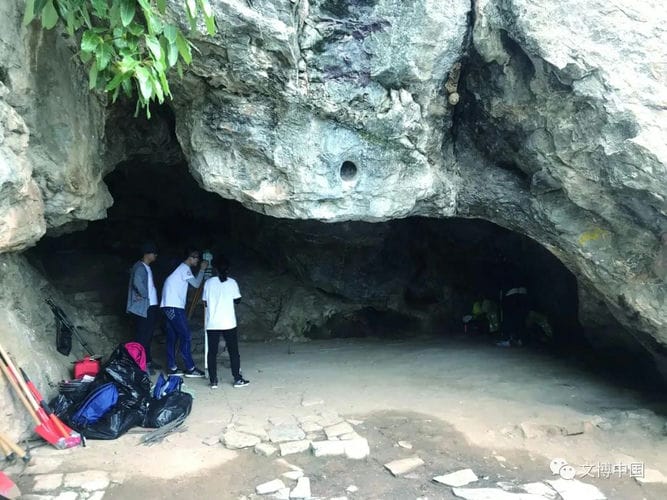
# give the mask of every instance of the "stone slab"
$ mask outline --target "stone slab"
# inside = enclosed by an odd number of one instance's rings
[[[260,438],[256,436],[239,432],[233,429],[229,429],[224,432],[220,439],[221,443],[225,445],[228,449],[241,449],[249,447],[253,447],[261,442]]]
[[[464,486],[470,483],[478,480],[478,478],[472,470],[468,468],[444,475],[434,477],[433,480],[439,483],[454,487]]]
[[[81,472],[65,474],[64,479],[64,486],[68,488],[80,488],[88,491],[101,490],[107,488],[110,482],[109,476],[107,472],[94,470],[89,470]]]
[[[282,456],[299,453],[306,451],[310,448],[311,444],[310,440],[304,440],[285,442],[279,444],[281,457]]]
[[[562,498],[562,500],[606,500],[606,496],[596,487],[590,484],[584,483],[578,480],[573,480],[560,479],[556,480],[548,480],[547,483],[551,485],[558,493]]]
[[[318,457],[329,456],[336,456],[345,455],[345,443],[342,441],[320,441],[316,442],[312,442],[311,444],[314,456]]]
[[[340,422],[340,423],[324,428],[326,434],[328,439],[346,434],[354,433],[354,429],[349,423],[345,422]]]
[[[302,477],[298,479],[297,484],[294,489],[290,493],[290,499],[309,499],[311,496],[310,478],[306,477]]]
[[[355,439],[342,441],[344,444],[345,450],[345,454],[348,459],[356,459],[354,460],[362,459],[370,455],[370,448],[368,442],[366,438],[357,438]]]
[[[497,488],[458,488],[456,487],[451,489],[455,496],[468,500],[544,500],[544,497],[527,493],[516,493],[510,492]]]
[[[384,464],[384,467],[388,469],[394,476],[397,476],[405,474],[424,464],[424,460],[416,456],[410,458],[395,460],[391,462]]]
[[[271,442],[278,443],[303,440],[305,437],[304,431],[295,424],[290,425],[282,425],[274,427],[268,431],[268,436]]]
[[[282,480],[278,479],[274,479],[274,480],[266,482],[256,486],[255,490],[257,494],[264,495],[277,492],[282,489],[286,487]]]
[[[274,454],[278,451],[276,447],[268,443],[258,443],[254,448],[255,453],[268,457],[272,456]]]
[[[63,478],[63,474],[58,473],[54,474],[45,474],[34,476],[34,481],[33,491],[38,492],[43,492],[52,491],[58,489],[62,484]]]

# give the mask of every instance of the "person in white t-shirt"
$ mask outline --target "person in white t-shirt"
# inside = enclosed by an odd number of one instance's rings
[[[204,286],[202,299],[205,307],[206,323],[206,329],[208,340],[208,354],[207,359],[210,383],[210,387],[214,389],[218,387],[217,368],[217,361],[218,347],[222,336],[225,340],[230,359],[234,387],[243,387],[249,384],[249,381],[243,378],[240,369],[240,358],[238,345],[237,323],[234,306],[240,302],[241,296],[237,282],[232,278],[228,276],[229,262],[223,257],[219,257],[213,266],[218,275],[207,280]]]
[[[141,246],[142,258],[134,264],[131,270],[128,288],[126,312],[132,314],[136,321],[136,340],[144,347],[146,356],[148,370],[152,373],[156,368],[160,370],[161,366],[153,361],[151,355],[151,342],[158,315],[158,297],[153,278],[153,274],[150,265],[157,259],[157,249],[154,243],[148,242]]]
[[[188,286],[199,287],[204,277],[204,272],[208,265],[207,261],[199,262],[200,258],[199,252],[195,250],[188,250],[186,259],[166,278],[163,288],[160,306],[166,318],[167,342],[167,367],[169,375],[179,375],[183,373],[177,367],[175,351],[177,338],[180,345],[180,351],[184,361],[186,369],[184,373],[184,377],[204,377],[205,373],[197,368],[191,354],[191,334],[185,313],[185,308]],[[192,268],[199,263],[199,272],[195,278],[192,272]]]

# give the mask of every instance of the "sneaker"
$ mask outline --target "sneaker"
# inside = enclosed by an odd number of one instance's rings
[[[235,387],[243,387],[249,384],[249,381],[242,378],[240,378],[236,380],[233,385]]]
[[[183,375],[183,371],[177,368],[173,368],[175,369],[168,369],[167,371],[167,375],[174,375],[178,376]]]
[[[213,389],[217,389],[218,387],[218,381],[216,380],[211,382],[210,383],[210,388]]]
[[[191,378],[198,378],[205,377],[205,373],[201,370],[195,367],[193,367],[193,368],[184,372],[184,377]]]
[[[501,347],[511,347],[511,343],[509,340],[505,340],[496,343],[496,346]]]

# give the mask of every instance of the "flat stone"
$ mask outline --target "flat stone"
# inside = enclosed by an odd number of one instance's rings
[[[366,438],[359,438],[355,439],[343,441],[345,449],[345,454],[348,459],[356,459],[354,460],[362,459],[366,457],[370,454],[370,449]]]
[[[578,480],[573,480],[560,479],[556,480],[548,480],[547,483],[551,485],[558,493],[562,498],[562,500],[606,500],[606,496],[596,487],[590,484],[584,483]]]
[[[340,423],[324,428],[325,433],[329,439],[346,434],[354,433],[354,429],[349,423],[345,422],[340,422]]]
[[[346,492],[350,493],[354,493],[358,491],[360,489],[356,486],[354,485],[350,485],[346,488]]]
[[[277,443],[302,440],[306,437],[304,431],[295,424],[291,425],[283,425],[274,427],[268,431],[268,435],[271,442]]]
[[[88,500],[102,500],[105,494],[105,491],[97,491],[92,493]]]
[[[57,496],[55,497],[51,497],[52,499],[57,500],[77,500],[78,496],[79,495],[75,492],[71,491],[64,491],[66,492],[62,492]]]
[[[290,499],[309,499],[311,496],[310,478],[306,477],[302,477],[298,479],[297,484],[294,489],[290,493]]]
[[[268,457],[272,456],[274,454],[278,451],[277,448],[267,443],[263,443],[259,442],[254,448],[255,453]]]
[[[63,479],[63,474],[58,473],[54,474],[48,474],[38,475],[34,477],[34,481],[33,491],[38,492],[51,491],[57,489],[61,486]]]
[[[312,415],[301,416],[297,418],[297,419],[300,424],[309,423],[316,423],[320,418],[319,416],[310,414]]]
[[[291,426],[296,424],[296,418],[292,415],[288,415],[286,416],[270,417],[268,420],[270,424],[276,427],[283,426]]]
[[[279,490],[275,493],[271,497],[278,500],[289,500],[290,491],[290,487],[286,487]]]
[[[68,488],[80,488],[89,491],[99,490],[107,488],[110,482],[108,473],[102,471],[91,470],[82,472],[65,474],[64,479],[64,486]]]
[[[306,439],[310,440],[311,441],[322,441],[326,440],[326,435],[322,432],[312,432],[306,434]]]
[[[464,486],[470,483],[478,480],[478,478],[471,469],[468,468],[444,475],[434,477],[433,480],[439,483],[454,487]]]
[[[321,426],[315,422],[303,422],[305,423],[301,423],[301,429],[306,433],[310,433],[322,431],[322,426]]]
[[[417,457],[411,457],[409,458],[396,460],[388,463],[384,464],[384,467],[388,469],[394,476],[398,476],[407,473],[424,464],[424,462],[421,458]]]
[[[514,493],[495,488],[455,488],[457,487],[451,489],[455,496],[469,500],[544,500],[544,497],[527,493]]]
[[[411,443],[407,441],[398,441],[398,446],[399,446],[406,449],[412,449],[413,447]]]
[[[293,441],[287,442],[279,444],[281,456],[304,452],[310,448],[311,441],[303,439],[305,440]]]
[[[296,465],[290,463],[286,460],[282,458],[275,459],[275,463],[286,467],[290,469],[291,470],[296,470],[300,471],[304,470],[300,467]]]
[[[248,425],[240,425],[235,427],[235,430],[242,433],[251,435],[255,436],[259,438],[263,441],[267,441],[269,439],[266,430],[262,426]]]
[[[257,494],[263,495],[277,492],[282,489],[286,487],[282,480],[278,479],[273,480],[259,485],[255,488]]]
[[[291,480],[297,480],[304,475],[303,471],[292,470],[284,473],[281,475],[284,477]]]
[[[25,471],[26,473],[31,475],[44,474],[52,472],[57,470],[61,468],[62,464],[62,458],[42,457],[33,457],[31,461]]]
[[[327,412],[321,412],[319,416],[316,421],[319,424],[323,427],[327,427],[332,426],[339,423],[343,421],[343,418],[339,416],[336,412],[331,412],[325,411]]]
[[[221,442],[229,449],[241,449],[249,447],[253,447],[261,442],[260,438],[256,436],[239,432],[233,429],[229,429],[224,432],[220,439]]]
[[[349,433],[343,434],[339,436],[338,435],[338,439],[343,440],[347,440],[358,439],[362,437],[358,434],[359,433],[353,432]]]
[[[320,441],[311,443],[313,453],[316,457],[345,455],[345,443],[342,441]]]
[[[558,493],[554,490],[548,485],[542,482],[534,482],[521,485],[519,486],[527,492],[535,495],[539,495],[547,499],[552,500],[556,500]]]
[[[640,477],[636,476],[634,477],[637,482],[642,483],[667,483],[667,478],[660,471],[653,469],[644,469],[644,477]]]
[[[220,437],[216,436],[212,436],[202,439],[202,443],[208,446],[212,446],[216,445],[220,443]]]

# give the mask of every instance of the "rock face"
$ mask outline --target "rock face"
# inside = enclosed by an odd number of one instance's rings
[[[222,0],[213,3],[220,32],[213,38],[195,37],[199,55],[183,80],[173,79],[175,134],[194,178],[204,188],[266,215],[327,221],[360,220],[375,222],[414,215],[480,217],[534,238],[558,257],[578,278],[581,313],[603,330],[609,310],[651,353],[663,355],[667,341],[667,236],[666,55],[665,11],[657,0],[620,7],[596,0],[587,3],[516,0],[450,0],[446,2],[379,0],[252,0]],[[103,106],[85,90],[84,75],[73,63],[67,42],[52,33],[20,29],[21,1],[11,0],[0,7],[0,79],[9,92],[0,92],[0,159],[10,167],[0,171],[1,191],[10,193],[10,202],[0,201],[3,225],[0,251],[26,247],[44,231],[39,199],[30,172],[43,198],[45,219],[52,230],[103,216],[111,200],[100,177],[116,163],[137,157],[166,163],[179,156],[167,119],[147,129],[138,122],[107,135]],[[169,0],[173,12],[180,12],[181,0]],[[109,125],[123,123],[123,115],[110,117]]]

